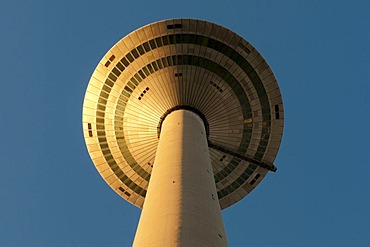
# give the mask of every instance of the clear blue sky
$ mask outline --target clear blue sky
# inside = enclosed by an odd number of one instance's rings
[[[317,0],[203,1],[197,0],[177,1],[39,1],[1,0],[0,5],[0,61],[1,77],[0,118],[1,122],[0,137],[0,246],[47,246],[66,247],[131,246],[139,216],[141,211],[123,200],[108,187],[95,169],[86,150],[81,127],[82,104],[86,86],[97,63],[110,47],[128,33],[148,23],[166,18],[187,17],[204,19],[224,26],[238,33],[254,45],[269,63],[277,78],[282,92],[285,109],[285,126],[283,142],[276,161],[278,172],[269,174],[256,190],[237,204],[223,211],[230,247],[255,246],[316,246],[370,246],[370,149],[370,106],[369,102],[370,88],[370,2],[366,0]]]

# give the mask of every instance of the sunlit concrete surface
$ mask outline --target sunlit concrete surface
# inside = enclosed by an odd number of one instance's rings
[[[134,247],[149,246],[153,247],[172,246],[227,246],[227,242],[213,175],[206,136],[206,132],[201,119],[193,111],[179,110],[171,113],[167,116],[163,123],[154,166],[143,209],[134,242]]]
[[[150,211],[165,210],[149,199],[155,195],[176,201],[167,205],[170,212],[186,210],[180,213],[172,213],[162,219],[176,222],[181,221],[180,225],[184,226],[184,213],[188,214],[189,205],[198,205],[197,214],[201,214],[209,202],[217,205],[222,209],[229,207],[250,193],[265,177],[268,171],[275,171],[274,161],[281,143],[284,123],[283,103],[277,82],[268,64],[257,50],[247,41],[235,33],[219,25],[200,20],[190,19],[173,19],[152,23],[134,31],[119,41],[109,50],[96,67],[86,91],[83,109],[83,129],[87,148],[95,166],[108,185],[118,194],[126,200],[144,210],[140,225],[153,224],[145,220],[155,216]],[[188,159],[196,159],[203,166],[193,167],[192,174],[198,176],[188,178],[194,182],[186,181],[181,177],[181,182],[176,182],[165,188],[168,192],[158,192],[160,186],[150,185],[170,182],[166,173],[157,175],[168,163],[158,164],[161,159],[168,159],[175,151],[171,149],[171,145],[163,143],[162,139],[174,140],[161,131],[172,131],[168,126],[177,111],[182,112],[190,111],[203,121],[203,136],[191,138],[202,144],[204,156],[197,154],[202,150],[197,150]],[[214,209],[209,216],[197,218],[204,225],[209,217],[215,222],[214,230],[209,229],[209,236],[219,232],[214,240],[218,243],[225,241],[222,219],[218,219],[219,210]],[[216,188],[206,187],[199,189],[197,182],[203,171],[201,167],[209,166],[209,179],[203,180],[209,182]],[[193,131],[197,131],[198,126],[187,133],[183,132],[178,141],[183,145],[175,152],[188,152],[187,136],[193,136]],[[180,176],[189,172],[180,161],[176,161],[176,168],[168,170],[174,176]],[[189,230],[185,228],[173,232],[171,239],[182,239],[181,235]],[[148,236],[146,232],[139,227],[137,235]],[[178,156],[186,161],[186,167],[195,163]],[[179,194],[169,195],[170,191],[177,189]],[[167,152],[160,147],[164,145],[168,145]],[[203,234],[203,229],[199,228],[196,234]],[[193,196],[185,196],[186,192]],[[207,165],[202,159],[207,159]],[[214,197],[209,198],[209,193]]]

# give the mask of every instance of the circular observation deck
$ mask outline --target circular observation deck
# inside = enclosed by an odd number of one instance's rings
[[[206,125],[210,156],[220,205],[222,209],[239,201],[257,186],[269,170],[275,171],[274,161],[282,139],[284,114],[281,94],[276,80],[267,63],[253,46],[237,34],[223,27],[209,22],[192,19],[171,19],[150,24],[136,30],[125,37],[113,46],[98,64],[91,78],[86,91],[83,108],[83,129],[87,148],[95,166],[101,175],[114,191],[131,203],[139,207],[143,205],[155,159],[161,124],[166,115],[175,109],[189,109],[200,115]]]

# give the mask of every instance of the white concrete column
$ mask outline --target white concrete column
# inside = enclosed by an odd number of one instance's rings
[[[133,247],[223,247],[228,246],[215,185],[204,125],[200,117],[191,111],[183,110],[178,110],[169,114],[163,122],[155,161],[146,197],[134,241]]]

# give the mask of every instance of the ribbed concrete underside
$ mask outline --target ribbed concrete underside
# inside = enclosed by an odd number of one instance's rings
[[[249,43],[237,34],[217,24],[193,19],[172,19],[152,23],[136,30],[117,42],[106,54],[99,63],[90,80],[85,97],[83,111],[83,125],[85,141],[90,155],[96,168],[110,187],[124,199],[141,208],[145,201],[153,167],[157,161],[158,127],[165,114],[175,107],[186,106],[197,110],[207,119],[209,132],[208,139],[213,145],[208,146],[220,205],[222,209],[229,207],[250,193],[264,178],[274,161],[279,148],[282,136],[284,121],[283,103],[277,82],[268,64],[257,50]]]
[[[148,246],[153,247],[175,247],[179,246],[193,247],[197,246],[218,247],[228,246],[215,184],[205,130],[203,122],[195,113],[185,110],[178,110],[169,114],[163,122],[161,133],[152,174],[133,246],[138,247]]]

